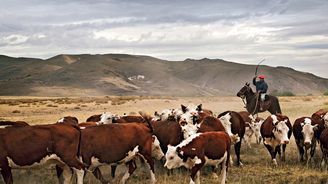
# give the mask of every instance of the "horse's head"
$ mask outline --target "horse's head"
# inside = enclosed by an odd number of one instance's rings
[[[247,94],[252,91],[251,86],[250,88],[250,83],[246,83],[239,91],[237,94],[237,96],[244,99],[246,95]]]

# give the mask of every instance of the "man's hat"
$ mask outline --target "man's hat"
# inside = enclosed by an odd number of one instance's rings
[[[258,78],[263,79],[266,77],[264,75],[260,75],[259,77],[258,75]]]

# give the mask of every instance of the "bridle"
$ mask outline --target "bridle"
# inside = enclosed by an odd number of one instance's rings
[[[245,103],[246,96],[245,93],[249,92],[251,89],[249,85],[245,85],[239,92],[241,94],[240,97],[242,100],[245,106],[243,107],[246,108],[247,108],[247,99]],[[253,114],[255,113],[258,103],[258,93],[255,93],[254,98],[253,96],[252,101],[255,97],[256,99],[256,101],[254,109],[252,113]],[[244,88],[246,89],[243,89]]]

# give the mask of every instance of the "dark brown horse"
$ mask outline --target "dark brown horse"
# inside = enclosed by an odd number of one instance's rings
[[[277,97],[269,95],[267,95],[265,102],[261,102],[265,104],[262,105],[263,109],[260,110],[260,102],[257,94],[253,92],[252,88],[251,88],[249,83],[246,83],[244,87],[240,89],[240,91],[236,95],[244,100],[246,97],[246,107],[247,111],[253,115],[258,113],[259,112],[269,111],[272,114],[277,114],[277,113],[281,114],[281,111],[278,99]]]

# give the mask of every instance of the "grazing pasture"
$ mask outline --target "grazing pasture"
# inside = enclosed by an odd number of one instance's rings
[[[209,109],[213,111],[215,116],[227,110],[240,111],[245,110],[241,99],[237,97],[146,97],[140,96],[118,97],[107,96],[103,97],[80,97],[72,98],[38,97],[0,97],[0,120],[25,121],[31,124],[43,124],[54,123],[61,118],[65,116],[74,116],[78,118],[79,122],[83,122],[92,115],[104,112],[109,112],[120,115],[136,112],[141,110],[152,114],[156,111],[160,112],[164,109],[171,108],[179,108],[181,104],[203,104],[203,108]],[[313,161],[307,166],[299,161],[299,156],[293,135],[291,141],[287,147],[286,154],[286,162],[281,162],[278,157],[278,167],[272,165],[270,156],[263,144],[256,144],[254,136],[251,141],[252,148],[248,148],[243,141],[241,151],[242,167],[230,166],[227,175],[227,183],[245,184],[290,183],[302,183],[306,184],[313,183],[328,183],[328,171],[323,171],[320,169],[321,157],[321,149],[317,146]],[[279,97],[280,103],[283,114],[289,117],[292,124],[296,119],[303,116],[310,116],[316,111],[322,108],[328,109],[328,96],[298,96],[296,97]],[[46,184],[58,183],[54,168],[41,169],[17,170],[13,169],[13,176],[16,184]],[[184,184],[189,183],[189,172],[181,168],[168,175],[160,162],[156,162],[155,173],[158,184]],[[144,163],[137,162],[138,167],[134,174],[130,177],[127,183],[141,184],[145,184],[149,182],[149,174]],[[218,181],[211,177],[211,169],[204,167],[201,173],[201,183],[218,183]],[[99,183],[90,172],[85,177],[84,182],[90,184]],[[122,176],[125,166],[119,166],[114,183],[118,183]],[[101,168],[105,178],[111,178],[109,167],[105,166]],[[270,114],[262,112],[259,116],[265,118]],[[232,157],[235,162],[236,159],[232,150]],[[0,183],[4,183],[1,178]]]

